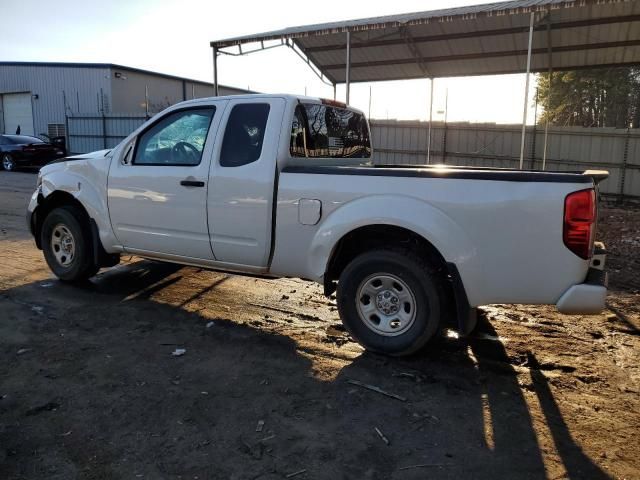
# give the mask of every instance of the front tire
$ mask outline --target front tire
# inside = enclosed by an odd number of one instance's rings
[[[98,268],[93,261],[93,250],[90,233],[85,218],[84,212],[75,206],[65,206],[53,209],[46,217],[41,228],[41,243],[46,261],[50,269],[60,280],[74,282],[86,280],[97,273]]]
[[[348,264],[340,276],[337,289],[337,300],[339,313],[345,326],[356,340],[368,350],[394,356],[408,355],[417,352],[441,329],[441,313],[444,307],[444,296],[442,281],[437,272],[424,258],[410,250],[376,249],[359,255]]]
[[[6,153],[2,155],[2,165],[3,169],[7,171],[11,171],[15,170],[16,166],[15,162],[10,154]]]

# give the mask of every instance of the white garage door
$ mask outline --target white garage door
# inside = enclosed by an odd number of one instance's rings
[[[3,95],[4,123],[5,134],[15,134],[19,125],[20,133],[24,135],[34,135],[31,97],[31,93],[22,93],[18,94],[7,94]]]

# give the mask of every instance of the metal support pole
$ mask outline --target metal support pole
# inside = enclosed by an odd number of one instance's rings
[[[629,127],[627,127],[624,149],[623,150],[623,157],[622,166],[620,171],[619,192],[619,196],[616,203],[622,203],[624,199],[625,193],[625,183],[629,152],[630,134],[631,132]]]
[[[350,99],[350,80],[351,58],[351,44],[350,46],[351,35],[350,31],[347,31],[346,58],[346,72],[345,76],[346,76],[345,80],[346,84],[346,103],[348,106]]]
[[[64,110],[65,118],[65,154],[67,154],[71,152],[70,148],[69,125],[68,109],[67,104],[66,94],[64,90],[62,91],[63,97]]]
[[[217,47],[213,47],[213,80],[214,96],[219,96],[218,75],[217,60],[218,52]]]
[[[522,171],[523,167],[526,133],[526,127],[528,104],[529,82],[530,78],[531,59],[533,36],[534,19],[535,15],[534,12],[531,12],[530,19],[529,37],[527,59],[526,76],[525,89],[523,113],[523,118],[521,138],[520,158],[519,167]]]
[[[101,107],[102,121],[102,139],[103,149],[107,149],[106,124],[105,110],[104,97],[103,89],[101,87],[100,92]]]
[[[534,122],[532,131],[531,152],[530,165],[530,169],[535,169],[535,162],[537,134],[537,121],[538,99],[538,89],[536,86],[535,97],[534,120]]]
[[[434,82],[433,78],[430,78],[430,96],[429,119],[428,135],[427,144],[427,160],[426,162],[428,166],[430,163],[431,141],[432,139],[432,120],[433,104],[433,100]]]
[[[446,163],[447,147],[447,131],[448,109],[448,87],[445,94],[445,105],[444,128],[443,137],[442,160],[442,164]]]
[[[149,86],[145,85],[145,118],[148,120],[150,118],[149,111],[149,100],[148,87]]]
[[[549,10],[547,17],[547,39],[548,61],[548,80],[547,103],[547,108],[549,108],[551,104],[552,84],[553,67],[552,58],[552,47],[551,24],[551,14]],[[548,141],[548,134],[550,121],[548,112],[545,112],[546,119],[545,124],[543,153],[542,166],[542,170],[546,170],[546,165]]]
[[[336,90],[336,85],[334,82],[333,87],[333,100],[336,100],[337,99]]]

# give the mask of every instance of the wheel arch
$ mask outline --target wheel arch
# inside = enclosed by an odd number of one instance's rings
[[[45,219],[50,212],[57,208],[67,206],[73,206],[83,213],[81,221],[88,230],[94,264],[100,267],[104,267],[116,265],[119,261],[119,255],[106,253],[100,238],[98,225],[85,206],[79,199],[69,192],[61,190],[55,190],[45,197],[41,192],[38,196],[38,205],[34,213],[31,218],[31,226],[37,247],[42,250],[42,242],[41,237],[42,227]]]
[[[319,274],[327,294],[332,294],[336,287],[336,281],[344,267],[358,254],[372,248],[388,245],[405,244],[427,258],[446,280],[449,296],[452,301],[452,318],[457,318],[460,331],[468,330],[467,325],[473,299],[481,286],[482,270],[476,249],[464,230],[443,212],[426,202],[412,197],[380,195],[372,197],[367,197],[345,204],[326,217],[315,235],[309,253],[309,268],[312,274]]]
[[[323,218],[312,239],[308,250],[306,270],[307,278],[321,280],[327,271],[331,261],[343,241],[356,232],[374,231],[378,233],[382,230],[393,233],[404,232],[419,240],[428,251],[447,262],[454,263],[458,268],[466,284],[479,277],[480,267],[477,249],[463,228],[444,212],[424,200],[402,195],[368,195],[343,204]]]
[[[349,262],[356,256],[364,251],[382,247],[390,243],[395,244],[405,245],[428,259],[432,265],[438,268],[446,268],[446,261],[438,249],[428,240],[419,234],[407,228],[393,224],[374,223],[358,227],[344,234],[333,247],[326,266],[324,278],[326,287],[327,282],[332,282],[338,279],[341,273]]]
[[[38,196],[38,205],[34,215],[32,217],[32,228],[36,244],[39,249],[42,249],[41,240],[41,236],[42,226],[47,215],[55,208],[66,206],[74,206],[83,212],[84,216],[83,220],[89,228],[90,217],[87,210],[81,202],[69,192],[56,190],[45,197],[41,192]]]
[[[117,253],[112,247],[118,244],[113,232],[110,220],[107,201],[107,179],[108,165],[98,164],[97,166],[90,162],[81,160],[66,163],[50,164],[44,167],[41,171],[42,182],[40,190],[43,200],[47,201],[54,194],[57,201],[62,196],[72,202],[75,200],[97,227],[100,242],[108,253]]]

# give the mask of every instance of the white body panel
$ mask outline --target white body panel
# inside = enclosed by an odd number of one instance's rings
[[[282,121],[285,104],[284,98],[264,97],[259,99],[254,98],[231,100],[223,119],[225,125],[234,105],[246,103],[269,103],[270,109],[265,134],[265,138],[260,157],[257,161],[239,167],[225,167],[220,165],[221,138],[217,143],[213,158],[209,183],[208,210],[208,217],[212,246],[217,260],[228,263],[266,268],[271,245],[272,211],[278,144],[282,129]]]
[[[109,150],[103,150],[84,155],[79,160],[49,164],[41,169],[41,187],[33,194],[28,208],[28,212],[33,212],[37,205],[37,194],[40,193],[45,198],[57,191],[67,192],[76,198],[85,208],[90,217],[96,221],[101,242],[107,252],[114,253],[121,250],[117,240],[113,233],[108,213],[107,198],[107,183],[109,168],[112,157]]]
[[[210,243],[207,219],[207,188],[183,186],[179,183],[184,180],[202,181],[207,184],[211,157],[226,101],[209,102],[216,108],[199,165],[194,166],[138,165],[125,161],[124,156],[132,156],[135,142],[128,142],[115,157],[109,173],[108,190],[109,212],[114,233],[120,244],[126,249],[148,251],[210,260],[214,258]]]
[[[504,182],[453,179],[339,175],[297,174],[283,173],[280,178],[277,211],[276,246],[271,271],[276,275],[300,276],[318,281],[323,277],[326,264],[335,244],[347,233],[359,227],[374,224],[386,224],[407,228],[430,241],[448,262],[456,263],[472,306],[493,303],[531,303],[555,303],[568,287],[584,281],[589,265],[564,247],[562,237],[562,219],[565,195],[584,187],[580,184]],[[298,220],[298,200],[311,192],[322,202],[322,219],[317,225],[302,225]]]
[[[319,164],[320,159],[289,158],[291,122],[299,98],[285,95],[269,96],[260,95],[217,99],[201,99],[174,106],[151,121],[184,106],[216,105],[217,109],[200,163],[197,167],[135,166],[123,164],[122,160],[144,125],[106,156],[103,151],[88,155],[84,159],[54,164],[42,169],[42,197],[58,189],[74,194],[97,224],[101,241],[107,253],[126,251],[150,258],[231,271],[301,277],[322,283],[328,263],[339,240],[355,229],[370,225],[392,225],[410,230],[428,240],[446,260],[457,267],[471,307],[491,303],[557,303],[562,298],[567,311],[576,311],[582,301],[592,313],[602,301],[602,290],[571,288],[584,282],[590,264],[565,248],[562,239],[564,199],[570,193],[593,185],[579,182],[511,181],[352,174],[289,173],[284,167],[293,164]],[[232,105],[247,102],[271,104],[261,156],[256,162],[239,167],[222,167],[219,162],[222,137]],[[181,188],[179,180],[188,176],[207,182],[207,188]],[[37,194],[28,208],[32,212],[37,206]]]

